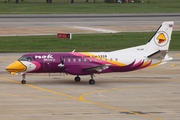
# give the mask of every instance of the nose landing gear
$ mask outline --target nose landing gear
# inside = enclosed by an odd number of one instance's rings
[[[22,75],[21,82],[22,84],[26,84],[25,75],[27,74],[23,73]]]

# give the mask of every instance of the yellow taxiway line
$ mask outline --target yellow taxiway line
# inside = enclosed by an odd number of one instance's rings
[[[105,104],[97,102],[95,102],[85,99],[86,96],[98,93],[99,92],[115,91],[116,90],[123,90],[135,88],[142,88],[142,86],[135,86],[123,88],[113,88],[102,90],[98,90],[91,92],[85,93],[79,96],[80,97],[71,96],[73,95],[64,94],[60,92],[58,92],[45,88],[44,88],[37,86],[29,84],[25,84],[25,86],[30,87],[34,89],[40,90],[46,92],[58,95],[74,100],[81,102],[87,103],[99,106],[113,110],[117,111],[124,112],[131,114],[137,115],[137,116],[151,119],[156,120],[162,120],[162,118],[158,118],[153,116],[143,114],[139,114],[139,113],[124,109],[113,106],[112,106]],[[15,83],[20,84],[20,82],[6,78],[0,76],[0,79],[3,80]]]

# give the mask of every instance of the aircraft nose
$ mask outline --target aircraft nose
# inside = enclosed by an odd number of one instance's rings
[[[6,71],[11,72],[9,73],[14,74],[20,72],[26,71],[27,67],[19,61],[16,61],[12,63],[6,67]]]

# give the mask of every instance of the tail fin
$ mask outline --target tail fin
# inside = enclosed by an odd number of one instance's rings
[[[169,48],[172,32],[174,24],[174,22],[172,21],[166,21],[168,22],[163,22],[162,24],[152,37],[148,42],[145,47],[145,50],[149,57],[151,56],[151,57],[155,55],[153,54],[160,53],[160,50],[162,54],[163,52],[163,56],[164,58]]]

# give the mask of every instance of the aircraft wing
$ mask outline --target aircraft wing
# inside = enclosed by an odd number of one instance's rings
[[[101,72],[101,71],[106,69],[109,68],[110,64],[106,64],[102,65],[92,67],[82,69],[85,71],[94,71]]]

